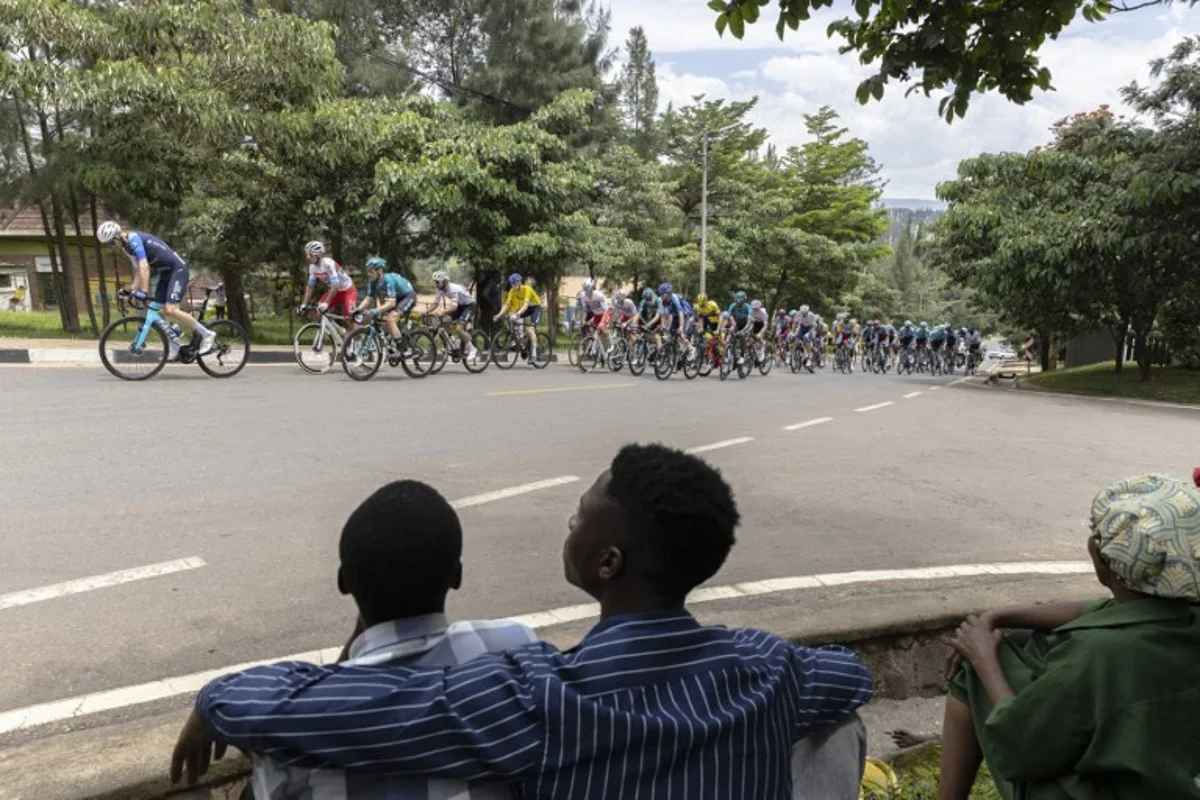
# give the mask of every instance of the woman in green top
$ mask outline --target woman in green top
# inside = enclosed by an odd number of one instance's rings
[[[1120,798],[1162,800],[1200,797],[1200,489],[1163,475],[1146,475],[1115,483],[1097,494],[1092,504],[1088,548],[1099,580],[1113,595],[1099,602],[1044,605],[990,612],[962,623],[951,645],[965,662],[952,681],[943,724],[939,800],[967,799],[981,762],[985,760],[1005,800]],[[1020,647],[999,632],[1007,627],[1034,631]]]

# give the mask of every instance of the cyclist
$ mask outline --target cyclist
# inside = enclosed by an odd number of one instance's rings
[[[331,258],[326,255],[326,248],[321,241],[311,241],[305,245],[305,251],[309,264],[309,275],[301,306],[302,309],[307,308],[318,283],[325,283],[329,287],[320,300],[316,309],[322,313],[330,309],[346,318],[346,325],[349,330],[353,329],[352,315],[358,303],[357,289],[348,274]]]
[[[874,357],[878,366],[882,369],[886,369],[887,365],[889,336],[890,325],[875,320],[873,324],[874,352]]]
[[[476,305],[473,297],[462,284],[452,283],[446,271],[438,270],[432,276],[436,292],[434,301],[427,305],[433,316],[447,317],[455,323],[455,333],[467,351],[466,358],[476,361],[480,356],[467,331],[467,327],[475,314]],[[448,305],[453,303],[453,309]]]
[[[686,328],[686,313],[684,305],[679,296],[674,293],[670,283],[663,283],[658,288],[658,294],[660,302],[660,314],[666,323],[668,332],[675,335],[680,341],[681,346],[687,347],[685,332]],[[661,349],[661,339],[658,344]]]
[[[522,276],[518,273],[512,273],[507,280],[509,288],[504,297],[504,303],[500,311],[492,320],[497,321],[506,314],[515,320],[527,320],[529,324],[525,328],[529,341],[530,362],[537,360],[537,347],[536,328],[540,321],[543,303],[535,289],[523,282]]]
[[[853,372],[853,354],[856,344],[856,325],[853,319],[846,313],[837,314],[833,328],[835,339],[835,349],[844,345],[849,348],[851,354],[850,359],[850,371]]]
[[[915,344],[918,356],[918,366],[920,363],[920,358],[928,353],[929,328],[926,322],[922,320],[917,327],[915,333]]]
[[[755,346],[756,359],[760,361],[766,359],[763,350],[763,334],[769,323],[769,315],[761,300],[755,299],[750,303],[750,311],[746,327],[748,335],[748,344]]]
[[[597,290],[594,281],[590,278],[583,281],[581,291],[576,295],[577,307],[581,321],[581,332],[584,324],[591,324],[599,333],[607,333],[606,313],[608,309],[607,301],[603,293]]]
[[[982,343],[982,336],[980,330],[974,325],[967,329],[965,339],[968,346],[968,359],[978,362],[982,360],[980,352]]]
[[[958,340],[955,328],[947,322],[943,324],[945,336],[945,345],[948,371],[952,373],[954,371],[956,354],[956,347]]]
[[[211,351],[217,335],[179,307],[189,282],[189,271],[187,265],[175,251],[159,238],[149,233],[123,230],[115,221],[105,221],[98,227],[96,235],[101,245],[120,246],[128,256],[133,266],[132,297],[146,303],[150,280],[150,271],[153,266],[158,279],[153,307],[160,307],[163,315],[178,322],[194,332],[200,339],[196,354],[203,355]],[[173,332],[168,337],[169,349],[168,360],[178,360],[180,345]]]
[[[614,293],[612,300],[613,301],[612,318],[620,328],[626,329],[636,322],[638,311],[637,305],[633,300],[629,298],[620,290]]]
[[[916,334],[916,329],[911,320],[905,320],[902,326],[896,331],[896,336],[898,344],[901,350],[907,350],[912,347]]]
[[[376,307],[371,310],[372,315],[382,317],[387,331],[393,339],[400,339],[400,332],[397,322],[402,315],[407,322],[410,313],[416,302],[416,293],[411,283],[400,274],[387,271],[388,267],[386,260],[380,257],[373,257],[368,259],[365,265],[368,279],[366,297],[355,310],[365,311],[373,299]]]
[[[946,334],[945,328],[939,324],[929,331],[929,344],[932,355],[935,361],[941,353],[945,342]]]
[[[696,316],[701,325],[702,331],[707,339],[718,329],[721,319],[721,311],[719,305],[704,293],[700,293],[696,298],[694,308]]]

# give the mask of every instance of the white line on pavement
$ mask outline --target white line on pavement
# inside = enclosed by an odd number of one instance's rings
[[[931,580],[982,576],[1045,575],[1087,574],[1095,569],[1090,561],[1050,561],[952,565],[925,568],[861,571],[778,578],[696,590],[688,598],[689,604],[694,604],[805,589],[896,581]],[[0,735],[41,725],[196,692],[212,679],[228,673],[279,661],[300,661],[326,665],[336,659],[342,649],[338,647],[245,663],[111,690],[77,696],[0,713]],[[597,617],[600,613],[598,604],[579,604],[512,618],[533,628],[540,628]]]
[[[789,431],[797,430],[821,424],[832,421],[833,417],[823,417],[814,419],[804,422],[786,426],[782,429]]]
[[[856,412],[866,412],[886,407],[892,405],[893,401],[884,402],[855,409]]]
[[[938,390],[942,387],[938,386],[930,386],[928,390],[932,391]]]
[[[493,491],[464,498],[454,501],[451,505],[456,509],[466,508],[543,489],[575,482],[581,479],[577,476],[568,475]]]
[[[964,377],[947,384],[951,387],[965,382],[969,380],[969,377]]]
[[[916,397],[924,393],[921,391],[914,391],[903,396],[904,399],[910,399]]]
[[[206,566],[206,562],[197,556],[172,561],[128,569],[83,578],[46,586],[0,595],[0,610],[21,606],[65,596],[118,585],[125,583],[152,578]]]
[[[693,448],[686,451],[689,454],[697,454],[736,445],[747,443],[753,441],[753,437],[740,437],[733,439],[725,440],[710,444]]]

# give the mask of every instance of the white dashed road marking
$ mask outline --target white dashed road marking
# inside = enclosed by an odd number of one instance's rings
[[[786,426],[782,429],[789,431],[793,431],[829,422],[834,419],[831,417],[823,417],[804,422]]]
[[[450,503],[456,510],[479,505],[543,489],[571,483],[581,479],[577,476],[567,475],[489,492],[460,499]]]
[[[696,590],[687,598],[690,605],[726,599],[734,599],[802,589],[895,581],[930,580],[983,576],[1087,574],[1094,570],[1091,561],[1051,561],[953,565],[926,568],[861,571],[778,578]],[[196,692],[210,681],[225,674],[276,661],[300,661],[319,664],[332,663],[340,653],[341,647],[336,647],[246,663],[44,703],[0,713],[0,734],[32,728],[37,726]],[[518,621],[536,629],[597,617],[599,613],[598,604],[580,604],[514,617]]]
[[[207,564],[202,558],[190,557],[172,561],[117,571],[11,593],[0,595],[0,610],[36,603],[68,595],[76,594],[203,567]]]
[[[690,454],[697,454],[714,450],[746,443],[753,441],[753,437],[741,437],[733,439],[725,440],[693,448],[685,451]]]
[[[892,405],[893,401],[884,402],[855,409],[856,412],[866,412],[886,407]]]
[[[903,396],[904,399],[910,399],[916,397],[924,393],[921,391],[914,391]]]

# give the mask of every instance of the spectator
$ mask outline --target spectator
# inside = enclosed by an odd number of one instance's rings
[[[21,283],[16,286],[12,295],[9,299],[9,311],[17,311],[22,309],[24,304],[24,299],[26,291],[25,283]]]
[[[1111,598],[1091,603],[1067,603],[998,611],[965,621],[952,644],[967,662],[952,682],[943,724],[940,798],[944,800],[967,798],[981,762],[985,759],[1003,798],[1195,798],[1200,781],[1200,693],[1196,663],[1200,663],[1200,524],[1200,489],[1167,476],[1147,475],[1116,483],[1099,492],[1092,503],[1089,550],[1099,582],[1110,590]],[[998,633],[1000,628],[1031,629],[1023,645]]]
[[[499,652],[537,640],[531,628],[509,620],[448,623],[444,611],[447,592],[461,585],[462,532],[456,512],[438,492],[424,483],[409,480],[390,483],[375,492],[354,511],[343,528],[339,548],[338,589],[354,598],[359,614],[355,629],[340,658],[344,671],[367,677],[390,663],[424,667],[460,664],[487,652]],[[455,781],[348,773],[330,769],[304,770],[255,752],[252,782],[243,798],[325,800],[353,798],[440,798],[467,797],[468,785]],[[511,790],[504,785],[474,786],[468,788],[471,800],[511,798]],[[181,762],[173,760],[172,780],[178,780]],[[187,764],[189,775],[194,775],[200,764]]]
[[[683,608],[687,593],[716,574],[731,549],[739,516],[730,489],[718,472],[698,458],[658,445],[628,445],[581,498],[563,548],[566,579],[600,602],[601,619],[577,647],[564,653],[542,642],[502,655],[486,655],[465,666],[435,669],[398,666],[370,669],[290,663],[253,669],[214,680],[199,693],[193,721],[181,736],[182,752],[205,752],[214,737],[303,765],[351,765],[370,773],[397,773],[459,779],[516,778],[529,795],[543,798],[644,797],[753,799],[786,797],[792,792],[791,751],[794,742],[859,725],[854,711],[871,698],[871,681],[861,661],[837,645],[811,650],[758,630],[702,626]],[[815,788],[806,796],[832,800],[857,797],[862,768],[861,747],[833,735],[841,744],[798,754],[822,762],[797,771],[819,782],[827,773],[850,777],[839,789]]]
[[[226,311],[227,303],[227,294],[225,285],[222,281],[214,289],[214,303],[216,319],[225,319],[227,315]]]

